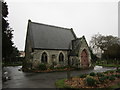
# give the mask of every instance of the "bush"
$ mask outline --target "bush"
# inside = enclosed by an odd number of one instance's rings
[[[114,73],[114,71],[112,70],[110,70],[103,73],[107,74],[110,73]]]
[[[106,80],[110,77],[108,76],[103,76],[99,78],[100,83],[101,82],[105,82],[105,80]]]
[[[97,73],[92,72],[88,75],[93,76],[97,75],[95,74]]]
[[[69,68],[69,66],[63,66],[59,67],[55,67],[54,69],[62,69]]]
[[[86,78],[87,74],[82,74],[78,77],[82,78]]]
[[[117,70],[115,71],[119,73],[120,73],[120,69],[119,69]]]
[[[114,73],[114,71],[109,71],[110,73]]]
[[[102,73],[97,73],[98,78],[99,77],[103,77],[105,75]]]
[[[47,70],[47,68],[45,64],[40,64],[39,66],[39,70]]]
[[[115,76],[111,75],[110,77],[109,75],[109,80],[112,80],[110,81],[115,80]]]
[[[120,78],[120,75],[115,75],[115,77]]]
[[[88,86],[95,86],[96,84],[96,80],[93,78],[89,77],[88,76],[85,80]]]
[[[110,71],[106,71],[105,73],[104,71],[104,74],[108,74],[109,72]]]
[[[50,69],[53,70],[54,68],[53,64],[52,66],[51,64]]]

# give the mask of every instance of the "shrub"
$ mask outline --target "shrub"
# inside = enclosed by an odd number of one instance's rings
[[[106,71],[105,73],[104,71],[104,74],[108,74],[109,72],[110,71]]]
[[[88,76],[85,80],[88,86],[95,86],[96,84],[96,80],[93,78],[89,77]]]
[[[110,73],[114,73],[114,71],[113,70],[109,70],[103,73],[106,73],[104,74]]]
[[[115,80],[115,76],[111,75],[111,77],[110,75],[108,79],[112,81],[113,80]]]
[[[87,74],[82,74],[78,77],[82,78],[86,78]]]
[[[120,73],[120,69],[119,69],[117,70],[115,71],[119,73]]]
[[[39,70],[47,70],[47,68],[45,64],[40,64],[39,66]]]
[[[52,66],[51,64],[50,69],[53,70],[54,68],[53,64]]]
[[[114,71],[109,71],[110,73],[114,73]]]
[[[93,76],[97,75],[95,74],[97,73],[92,72],[88,75]]]
[[[105,80],[106,80],[110,77],[108,76],[103,76],[99,78],[100,83],[101,82],[105,82]]]
[[[120,78],[120,75],[115,75],[115,77]]]
[[[97,73],[98,78],[99,77],[103,77],[105,75],[102,73]]]
[[[55,67],[54,69],[60,69],[71,68],[68,66],[63,66],[59,67]]]

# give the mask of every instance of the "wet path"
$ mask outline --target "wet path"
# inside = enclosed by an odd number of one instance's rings
[[[44,73],[27,73],[20,71],[17,70],[22,67],[20,66],[16,66],[18,67],[5,67],[4,70],[7,71],[11,79],[12,80],[9,80],[3,83],[3,88],[55,88],[55,84],[54,84],[56,80],[62,79],[67,77],[67,72],[60,72]],[[76,76],[84,73],[97,72],[103,72],[109,70],[111,70],[116,69],[111,67],[111,68],[104,67],[104,68],[96,66],[94,69],[87,70],[75,71],[71,71],[71,76]]]

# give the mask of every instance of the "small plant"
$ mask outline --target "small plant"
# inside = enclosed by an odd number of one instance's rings
[[[54,66],[52,65],[49,67],[52,71],[54,68]]]
[[[110,75],[108,79],[112,81],[115,80],[115,76],[111,75],[111,77]]]
[[[105,82],[105,80],[106,80],[110,77],[108,76],[103,76],[99,78],[100,83],[101,82]]]
[[[104,74],[108,74],[110,72],[107,71],[105,72],[104,73]]]
[[[82,74],[78,77],[82,78],[86,78],[87,74]]]
[[[38,70],[47,70],[47,68],[45,64],[40,64],[38,68],[40,69]]]
[[[117,70],[115,71],[119,73],[120,73],[120,69],[119,69]]]
[[[115,77],[120,78],[120,75],[115,75]]]
[[[103,77],[105,75],[102,73],[97,73],[98,78],[99,77]]]
[[[95,86],[96,84],[96,80],[94,78],[90,77],[86,77],[86,79],[85,80],[88,86]]]
[[[110,73],[114,73],[114,71],[109,71]]]
[[[88,75],[93,76],[97,75],[95,74],[97,73],[92,72]]]

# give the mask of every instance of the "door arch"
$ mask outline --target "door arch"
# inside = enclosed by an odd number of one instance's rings
[[[84,69],[85,68],[89,67],[89,63],[88,54],[86,49],[84,49],[81,53],[80,57],[81,55],[81,65]]]

